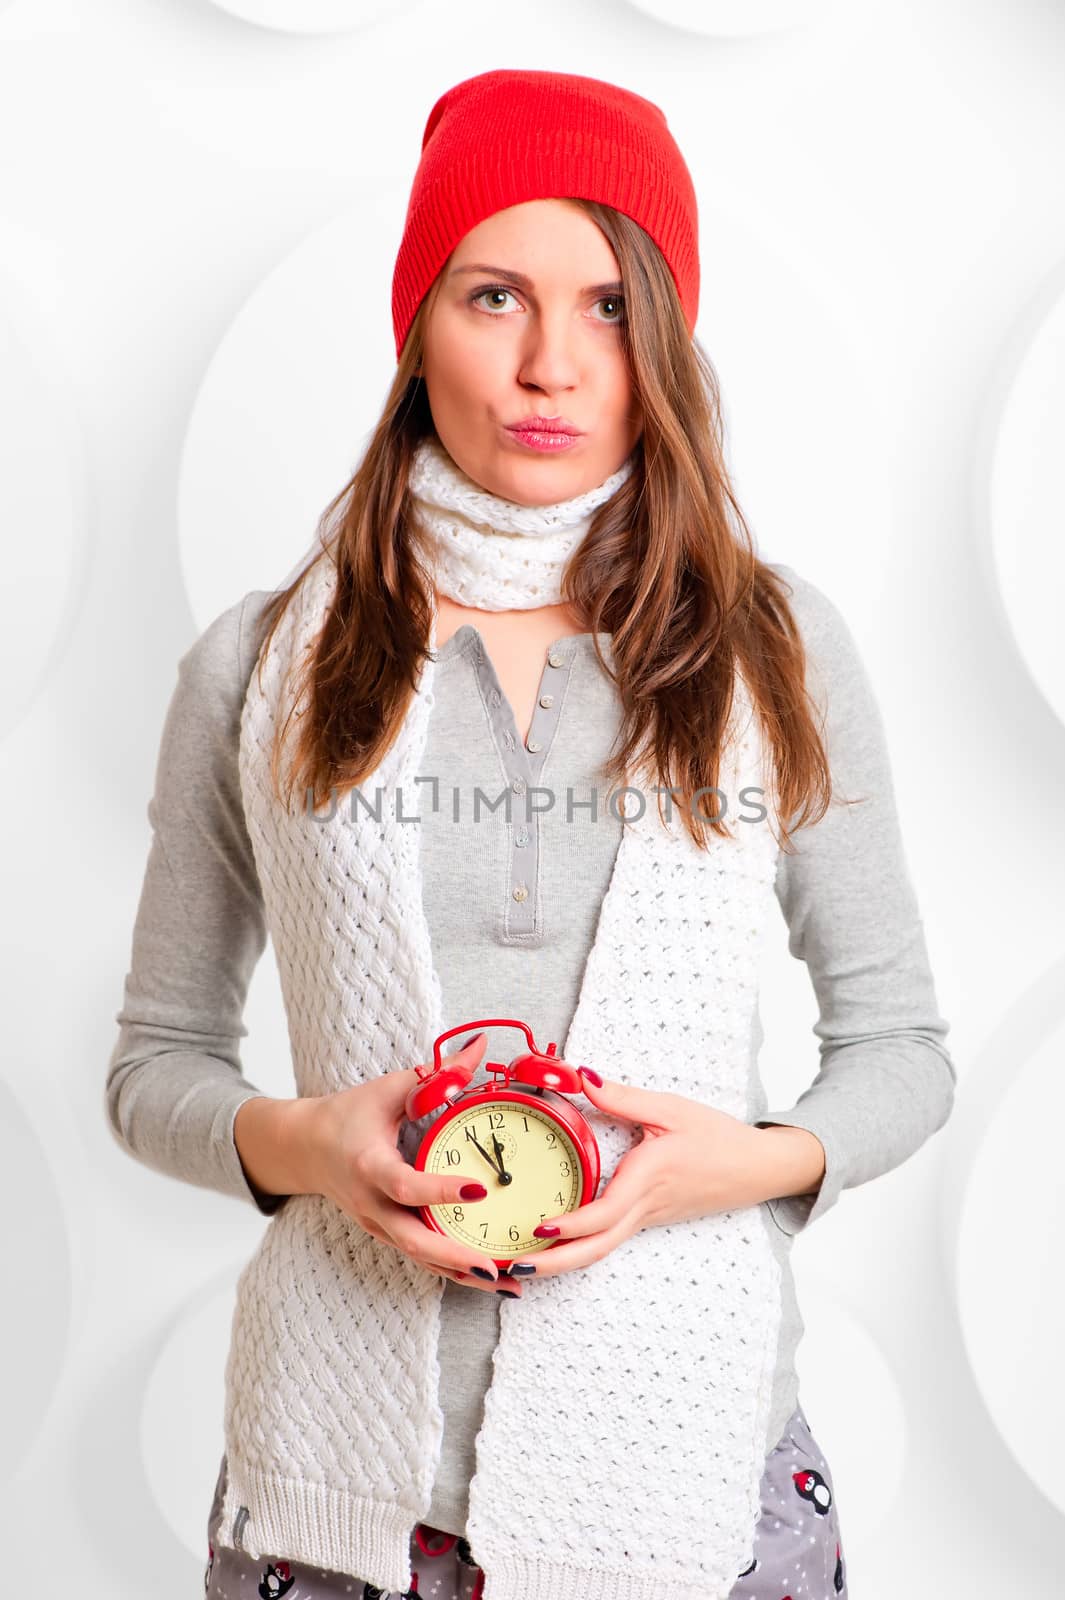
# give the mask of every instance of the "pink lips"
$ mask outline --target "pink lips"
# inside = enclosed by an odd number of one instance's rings
[[[512,437],[528,447],[543,452],[559,452],[572,447],[581,436],[581,432],[563,418],[530,417],[516,424],[506,426]]]
[[[519,432],[550,433],[564,433],[573,436],[579,435],[581,430],[577,429],[574,425],[563,418],[549,418],[537,415],[528,417],[508,426],[511,431]]]

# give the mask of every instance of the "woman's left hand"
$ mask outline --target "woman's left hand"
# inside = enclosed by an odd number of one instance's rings
[[[645,1227],[693,1219],[711,1212],[751,1206],[775,1195],[772,1141],[764,1138],[766,1132],[706,1104],[678,1094],[658,1092],[605,1079],[600,1088],[583,1072],[584,1091],[596,1107],[610,1116],[641,1123],[644,1137],[619,1159],[603,1195],[586,1205],[544,1221],[559,1227],[558,1243],[523,1259],[534,1265],[536,1278],[584,1267],[606,1256],[624,1240]]]

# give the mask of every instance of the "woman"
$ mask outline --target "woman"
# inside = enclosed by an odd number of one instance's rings
[[[226,1446],[209,1518],[208,1594],[421,1595],[537,1600],[846,1594],[845,1566],[830,1471],[798,1402],[790,1241],[849,1187],[896,1167],[948,1118],[955,1080],[899,837],[880,716],[848,630],[830,601],[791,569],[758,561],[724,469],[714,372],[692,336],[698,301],[697,216],[691,179],[657,107],[619,87],[574,75],[499,70],[457,84],[430,113],[393,283],[397,376],[362,464],[324,516],[322,543],[280,591],[245,595],[185,655],[163,739],[151,819],[155,830],[108,1086],[110,1121],[129,1153],[188,1181],[244,1196],[273,1218],[239,1281],[226,1379]],[[532,1231],[509,1270],[420,1222],[419,1204],[477,1204],[476,1169],[443,1177],[412,1168],[428,1119],[406,1122],[403,1103],[438,1034],[468,1018],[519,1017],[581,1069],[606,1181],[591,1202]],[[758,1075],[757,958],[774,896],[819,996],[822,1068],[795,1108],[770,1114]],[[240,1073],[241,1008],[268,932],[279,962],[298,1096],[265,1097]],[[477,1083],[516,1043],[479,1034],[460,1053]],[[476,814],[476,792],[508,806]]]

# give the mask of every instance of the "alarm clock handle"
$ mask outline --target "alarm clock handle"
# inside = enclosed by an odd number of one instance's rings
[[[489,1018],[465,1022],[442,1033],[434,1042],[434,1052],[433,1071],[439,1070],[441,1064],[440,1047],[446,1041],[456,1035],[466,1033],[473,1029],[481,1030],[491,1027],[512,1027],[520,1029],[525,1035],[531,1051],[536,1052],[536,1046],[530,1029],[527,1024],[517,1019]]]

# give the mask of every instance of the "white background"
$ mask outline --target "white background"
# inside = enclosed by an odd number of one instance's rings
[[[207,1513],[221,1454],[222,1372],[235,1277],[266,1224],[250,1206],[164,1178],[125,1157],[107,1129],[102,1094],[150,835],[146,809],[177,660],[215,616],[250,589],[278,584],[311,543],[316,515],[349,474],[394,370],[389,282],[426,115],[445,87],[490,67],[532,66],[609,78],[661,104],[695,178],[704,280],[698,334],[721,376],[735,486],[764,558],[791,563],[836,600],[857,636],[886,718],[907,852],[961,1084],[952,1121],[903,1168],[845,1195],[794,1249],[807,1334],[799,1353],[804,1409],[832,1466],[853,1600],[977,1600],[1061,1592],[1061,1248],[1064,985],[1060,804],[1065,748],[1061,621],[1065,388],[1064,8],[1051,0],[934,0],[789,6],[738,0],[541,0],[533,7],[311,0],[12,0],[0,5],[0,627],[4,1041],[0,1061],[4,1169],[0,1491],[5,1593],[172,1600],[202,1592]],[[765,974],[763,1071],[772,1106],[793,1101],[817,1069],[814,996],[780,923]],[[272,955],[253,980],[243,1066],[264,1093],[291,1093]]]

